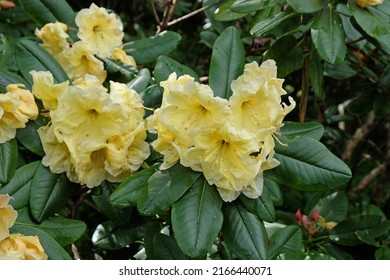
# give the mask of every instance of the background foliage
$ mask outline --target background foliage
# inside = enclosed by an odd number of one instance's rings
[[[388,120],[390,109],[390,0],[380,5],[362,9],[352,1],[258,0],[194,1],[135,0],[131,1],[94,1],[98,5],[111,9],[120,16],[124,24],[126,44],[123,49],[137,60],[138,70],[128,69],[111,61],[105,61],[109,79],[126,83],[142,96],[146,107],[158,108],[161,102],[162,90],[159,85],[170,73],[189,74],[220,92],[223,98],[232,94],[224,88],[241,73],[245,62],[274,59],[278,67],[278,76],[285,79],[284,86],[299,104],[282,129],[282,141],[287,147],[277,144],[276,157],[282,165],[265,173],[265,187],[262,196],[254,200],[242,196],[233,203],[223,202],[214,187],[210,187],[202,175],[178,164],[165,171],[158,170],[161,156],[154,151],[147,161],[149,166],[119,184],[105,182],[100,186],[91,190],[68,181],[65,175],[53,174],[39,162],[44,154],[36,129],[48,122],[43,117],[28,123],[26,128],[18,130],[16,139],[0,145],[0,193],[9,193],[14,199],[12,203],[19,215],[13,231],[38,236],[50,259],[127,259],[131,258],[168,259],[390,259],[390,189],[388,173],[390,128]],[[91,1],[15,0],[16,8],[0,10],[0,92],[5,92],[5,84],[22,83],[31,89],[30,70],[49,70],[58,82],[66,80],[66,74],[50,55],[37,45],[34,30],[57,20],[74,27],[75,12],[90,5]]]

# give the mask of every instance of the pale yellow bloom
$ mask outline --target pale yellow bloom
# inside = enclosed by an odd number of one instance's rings
[[[10,196],[6,194],[0,194],[0,241],[8,237],[10,233],[9,232],[9,228],[11,228],[15,222],[17,217],[17,213],[9,203],[10,199]]]
[[[364,8],[368,6],[373,6],[378,5],[383,3],[383,0],[355,0],[356,4],[359,6]]]
[[[109,14],[105,8],[100,8],[93,3],[92,3],[89,8],[80,10],[75,19],[76,23],[79,28],[78,36],[87,46],[93,53],[103,58],[111,56],[115,48],[121,46],[124,35],[123,31],[123,25],[120,19],[113,13]]]
[[[7,260],[47,260],[48,256],[44,251],[44,249],[40,243],[38,236],[25,236],[21,234],[11,234],[9,237],[0,242],[0,259]]]
[[[83,77],[87,74],[93,75],[97,77],[101,83],[103,83],[107,75],[106,71],[104,70],[104,66],[103,62],[96,58],[84,42],[79,41],[74,43],[71,48],[67,49],[61,54],[60,59],[60,63],[63,67],[66,72],[72,80],[77,79]]]
[[[69,81],[64,82],[59,84],[54,84],[53,76],[50,72],[46,71],[31,71],[30,73],[33,79],[33,84],[32,91],[33,95],[41,100],[45,109],[49,110],[53,110],[57,108],[58,99],[62,94],[68,90]]]
[[[143,118],[144,110],[141,99],[135,91],[130,89],[124,84],[111,82],[111,93],[101,86],[92,86],[69,86],[68,90],[59,97],[57,109],[50,111],[51,125],[38,130],[45,153],[42,163],[50,168],[53,173],[60,173],[65,172],[70,180],[91,187],[99,186],[104,179],[113,182],[119,182],[139,168],[150,153],[149,145],[146,141],[146,132]]]
[[[3,143],[15,137],[16,133],[16,129],[20,128],[24,128],[29,119],[36,119],[38,113],[38,109],[35,103],[34,98],[30,91],[22,89],[23,85],[19,84],[11,84],[6,87],[7,93],[4,94],[0,94],[0,143]]]
[[[128,55],[123,51],[122,47],[118,47],[120,48],[115,48],[113,52],[112,57],[113,59],[121,62],[128,65],[136,67],[136,62],[132,56]]]
[[[35,29],[35,35],[43,41],[42,46],[51,54],[56,58],[58,58],[60,53],[69,47],[69,43],[66,41],[69,36],[67,32],[67,28],[66,24],[59,22],[53,23],[48,23],[40,29]]]
[[[77,79],[72,82],[73,85],[83,89],[85,90],[90,88],[97,87],[104,91],[107,91],[107,89],[103,86],[99,80],[99,78],[93,75],[87,74]]]

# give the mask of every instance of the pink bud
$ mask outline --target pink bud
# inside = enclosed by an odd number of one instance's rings
[[[315,209],[312,214],[312,218],[311,216],[312,221],[316,223],[318,220],[320,216],[320,215],[319,211]]]
[[[10,1],[0,1],[0,6],[3,8],[11,8],[15,7],[15,3],[14,3]]]
[[[303,227],[306,228],[308,227],[308,219],[306,215],[303,215],[301,221]]]
[[[300,222],[302,221],[302,214],[299,208],[295,214],[296,219],[299,223]]]

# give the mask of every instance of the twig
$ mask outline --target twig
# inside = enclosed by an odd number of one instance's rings
[[[158,25],[162,24],[161,23],[161,21],[157,13],[156,8],[154,4],[154,2],[155,1],[151,0],[151,2],[153,14],[156,20]]]
[[[79,254],[77,246],[73,243],[71,245],[71,249],[75,260],[80,260],[81,258],[80,259],[80,254]]]
[[[176,19],[171,21],[167,23],[167,26],[171,26],[179,22],[189,18],[208,9],[219,4],[225,0],[220,0],[215,3],[208,5],[191,12],[188,14]]]
[[[343,154],[342,153],[342,158],[344,161],[348,161],[351,157],[353,152],[357,146],[365,137],[369,132],[371,127],[373,126],[375,118],[373,111],[371,111],[368,115],[367,119],[364,125],[356,130],[353,136],[347,141],[345,150]]]
[[[162,30],[165,30],[168,25],[167,25],[174,13],[178,0],[171,0],[168,4],[164,12],[164,14],[160,24],[159,24],[157,33],[158,33]]]
[[[380,164],[380,165],[373,169],[366,175],[363,178],[359,183],[354,189],[353,193],[361,192],[370,184],[372,180],[373,180],[380,174],[384,171],[386,170],[386,164],[384,163]]]

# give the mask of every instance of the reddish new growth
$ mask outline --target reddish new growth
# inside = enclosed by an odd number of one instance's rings
[[[310,235],[314,235],[317,229],[317,223],[320,217],[320,214],[318,210],[314,210],[311,216],[311,220],[308,220],[308,218],[306,215],[302,215],[302,214],[299,208],[295,215],[297,221],[299,225],[300,225],[307,230]]]

